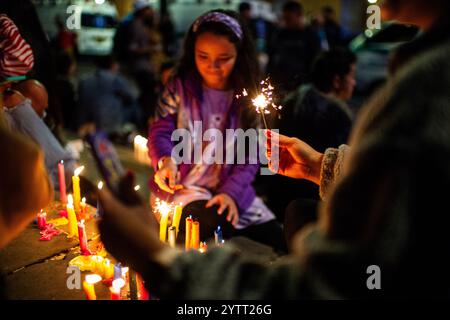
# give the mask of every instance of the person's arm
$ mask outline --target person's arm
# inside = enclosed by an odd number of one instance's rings
[[[118,259],[126,263],[137,272],[143,276],[150,292],[162,299],[248,299],[293,298],[298,297],[300,269],[297,263],[275,266],[266,266],[259,263],[247,260],[235,250],[224,247],[210,250],[203,255],[195,252],[185,253],[180,250],[171,248],[159,240],[157,223],[144,205],[133,207],[126,207],[114,197],[106,188],[100,192],[100,199],[104,211],[104,215],[99,225],[102,241],[105,245],[106,249]]]
[[[13,108],[8,109],[5,113],[9,116],[13,123],[13,127],[20,132],[38,143],[45,155],[45,165],[52,179],[53,184],[57,188],[59,184],[57,164],[62,160],[64,161],[66,174],[66,183],[70,184],[70,178],[76,166],[76,160],[71,156],[69,152],[65,150],[43,121],[32,108],[29,100],[26,100]]]
[[[5,128],[0,128],[0,150],[2,150],[2,164],[0,167],[0,249],[20,233],[39,211],[47,205],[53,197],[53,193],[44,164],[43,155],[34,143],[19,135],[8,132]]]
[[[321,162],[319,183],[320,189],[320,195],[321,199],[326,200],[328,195],[331,188],[335,183],[341,175],[344,162],[345,158],[349,151],[349,147],[346,145],[342,145],[338,148],[328,148],[324,153],[322,162]]]

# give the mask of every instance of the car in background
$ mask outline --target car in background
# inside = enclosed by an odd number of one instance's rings
[[[418,27],[391,22],[383,24],[381,30],[367,30],[355,38],[350,42],[349,47],[357,56],[356,73],[356,78],[357,84],[355,90],[354,97],[349,104],[356,109],[360,107],[369,96],[380,86],[385,82],[388,76],[388,72],[389,58],[392,52],[401,45],[412,40],[417,37],[420,31]]]
[[[107,55],[111,53],[113,46],[113,41],[118,23],[118,13],[115,6],[106,2],[102,4],[97,4],[94,2],[89,2],[83,1],[77,3],[80,7],[76,14],[78,14],[81,24],[81,28],[78,30],[74,30],[77,35],[78,41],[78,51],[80,55],[94,55],[98,56],[103,55]]]

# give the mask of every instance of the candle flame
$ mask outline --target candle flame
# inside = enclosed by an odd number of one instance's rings
[[[142,136],[140,135],[136,135],[138,136],[135,136],[134,140],[134,144],[138,145],[142,147],[146,147],[148,142],[148,140]]]
[[[100,275],[96,274],[90,274],[85,276],[85,281],[90,284],[94,284],[97,283],[102,280],[102,277]]]
[[[86,203],[86,198],[84,196],[82,199],[82,203],[86,204],[84,203]]]
[[[64,160],[61,160],[60,163],[63,164],[64,164]]]
[[[85,167],[83,166],[82,166],[78,167],[78,168],[74,170],[74,176],[79,176],[84,169]]]
[[[67,199],[68,201],[68,205],[74,206],[73,205],[73,198],[72,194],[69,194]]]
[[[115,289],[120,289],[125,286],[125,280],[123,278],[119,278],[112,281],[112,287]]]
[[[140,189],[140,185],[136,185],[134,188],[135,191],[139,191]]]
[[[98,183],[98,189],[101,190],[102,190],[103,186],[103,182],[101,181],[99,182]]]

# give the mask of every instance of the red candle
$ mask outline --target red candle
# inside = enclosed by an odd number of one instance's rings
[[[64,163],[61,159],[61,161],[58,165],[59,184],[60,192],[60,201],[63,203],[67,203],[66,189],[65,174],[64,167]]]
[[[80,220],[82,221],[78,222],[78,230],[80,246],[80,250],[82,254],[83,255],[87,256],[91,255],[91,253],[88,248],[87,243],[87,237],[85,227],[84,220]]]
[[[149,300],[149,294],[145,287],[145,285],[143,281],[141,276],[138,274],[136,274],[136,279],[138,291],[138,299],[141,300]]]
[[[40,230],[46,229],[45,228],[47,224],[46,221],[46,216],[47,214],[41,210],[41,212],[37,214],[37,223]]]

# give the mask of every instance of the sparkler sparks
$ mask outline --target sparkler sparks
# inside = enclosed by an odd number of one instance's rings
[[[271,113],[269,108],[271,108],[278,112],[283,108],[277,105],[273,102],[273,90],[275,89],[270,83],[268,78],[260,82],[261,88],[260,93],[255,97],[251,99],[253,105],[256,109],[256,112],[261,114],[264,123],[265,129],[268,129],[267,121],[266,120],[265,115]],[[248,96],[248,92],[244,88],[242,95],[238,95],[237,98],[239,98],[242,96]]]
[[[158,197],[155,201],[155,206],[154,210],[155,210],[161,214],[161,216],[163,216],[167,215],[171,212],[173,211],[173,205],[165,201],[161,200]]]

